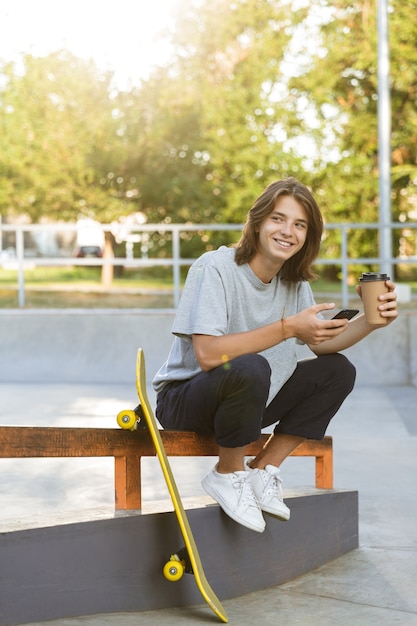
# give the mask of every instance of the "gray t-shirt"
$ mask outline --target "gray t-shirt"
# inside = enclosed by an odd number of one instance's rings
[[[195,356],[192,341],[192,334],[201,334],[217,336],[248,331],[279,320],[284,313],[285,317],[293,315],[315,303],[309,282],[289,283],[277,276],[268,284],[263,283],[255,274],[247,263],[239,266],[234,262],[235,249],[222,246],[217,250],[203,254],[190,268],[172,328],[174,339],[168,358],[153,379],[153,385],[156,392],[160,391],[166,383],[189,379],[202,371]],[[260,353],[268,360],[272,371],[269,403],[296,369],[297,358],[295,339],[288,339]]]

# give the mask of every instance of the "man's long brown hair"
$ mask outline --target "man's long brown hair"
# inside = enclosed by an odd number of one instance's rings
[[[235,262],[239,265],[250,262],[258,249],[259,241],[259,228],[261,224],[274,210],[277,200],[283,196],[293,196],[305,210],[307,216],[308,224],[306,240],[302,248],[292,257],[286,261],[280,272],[281,276],[291,282],[314,279],[316,276],[312,270],[312,266],[319,253],[320,246],[323,229],[323,219],[317,203],[309,189],[293,177],[291,177],[271,183],[259,196],[250,210],[240,239],[236,246]]]

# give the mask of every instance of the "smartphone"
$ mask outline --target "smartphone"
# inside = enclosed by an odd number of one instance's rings
[[[344,309],[340,311],[334,316],[330,319],[347,319],[349,320],[359,313],[359,310],[355,309]]]

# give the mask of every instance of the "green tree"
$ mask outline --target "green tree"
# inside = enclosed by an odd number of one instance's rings
[[[113,116],[113,103],[111,97],[111,74],[100,73],[92,62],[83,61],[63,50],[41,58],[26,55],[23,60],[23,71],[17,71],[13,64],[6,65],[2,72],[3,87],[0,96],[1,149],[0,154],[0,211],[10,215],[25,214],[35,221],[46,216],[52,219],[74,220],[80,215],[99,216],[103,219],[120,211],[123,206],[118,196],[103,182],[118,176],[117,168],[121,151],[117,134],[117,121]]]
[[[272,178],[300,171],[300,161],[287,151],[278,133],[285,125],[285,107],[280,101],[276,87],[283,80],[280,67],[291,35],[292,24],[300,18],[299,12],[293,13],[280,3],[251,0],[236,3],[220,0],[202,3],[194,0],[180,3],[177,22],[172,37],[172,60],[165,67],[159,68],[141,88],[138,119],[142,117],[136,133],[138,145],[137,162],[131,161],[140,182],[142,210],[148,215],[149,222],[159,219],[201,222],[213,221],[242,222],[255,197]]]
[[[99,72],[93,62],[79,59],[66,51],[59,51],[42,58],[25,55],[20,71],[11,62],[3,67],[0,100],[1,149],[0,154],[0,213],[7,216],[25,215],[34,222],[43,219],[76,221],[79,217],[88,216],[107,222],[131,211],[129,194],[125,192],[123,169],[126,159],[125,153],[126,147],[121,136],[118,112],[114,102],[115,94],[112,85],[112,74]],[[102,276],[103,282],[110,283],[113,273],[112,266],[103,266]],[[113,255],[111,234],[106,233],[105,257]]]
[[[417,36],[417,25],[413,17],[417,10],[417,0],[411,0],[406,3],[402,3],[397,0],[393,4],[390,13],[391,66],[392,86],[391,92],[392,104],[392,171],[394,215],[395,219],[402,217],[416,219],[417,186],[417,52],[415,44]]]
[[[313,52],[306,53],[308,62],[300,73],[290,81],[289,89],[310,104],[311,117],[303,119],[299,114],[299,132],[305,135],[312,131],[317,148],[317,157],[312,164],[315,175],[313,183],[321,200],[327,221],[374,222],[378,221],[379,203],[378,125],[377,26],[376,3],[364,0],[334,2],[318,0],[311,3],[310,18],[321,10],[320,43]],[[391,4],[389,15],[390,35],[390,62],[392,113],[392,215],[394,220],[409,218],[415,209],[416,161],[416,67],[417,55],[414,44],[417,34],[416,22],[411,17],[417,7],[415,0],[405,4],[395,0]],[[378,256],[377,232],[356,231],[350,236],[351,250],[358,256]],[[334,234],[327,239],[330,249],[337,245]],[[332,152],[325,146],[329,134],[331,138]],[[394,241],[394,252],[398,251],[398,236]],[[311,118],[316,126],[311,129]]]

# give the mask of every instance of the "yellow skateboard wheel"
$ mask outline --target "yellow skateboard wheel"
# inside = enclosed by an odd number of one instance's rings
[[[117,423],[122,429],[126,429],[135,430],[137,423],[137,416],[133,410],[125,410],[120,412],[117,416]]]
[[[178,560],[178,558],[174,554],[170,559],[164,566],[163,571],[164,576],[168,581],[175,582],[181,579],[184,573],[185,569],[185,565],[183,561]]]

